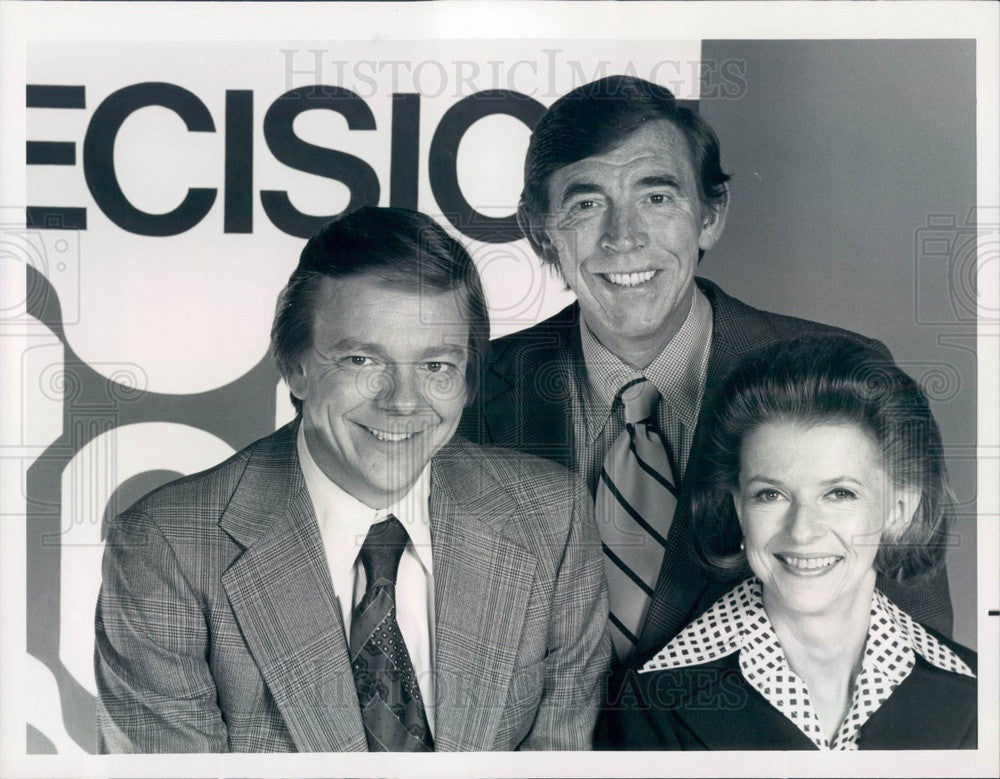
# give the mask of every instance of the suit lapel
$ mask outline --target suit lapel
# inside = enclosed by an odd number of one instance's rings
[[[444,449],[433,462],[431,496],[431,520],[436,609],[435,676],[436,718],[435,741],[438,751],[495,749],[495,735],[508,695],[508,688],[520,641],[525,611],[532,587],[536,563],[535,557],[496,531],[510,520],[511,502],[477,460],[477,452],[465,443],[456,443]]]
[[[246,643],[300,752],[367,750],[342,622],[330,580],[327,564],[312,505],[299,467],[295,444],[295,426],[287,427],[254,453],[219,525],[246,549],[221,578]]]
[[[488,381],[490,391],[484,401],[483,411],[489,435],[475,438],[536,455],[572,468],[574,459],[573,444],[573,428],[568,394],[576,386],[572,374],[577,360],[583,360],[579,341],[578,308],[573,304],[539,327],[531,328],[530,343],[521,344],[517,334],[513,336],[504,351],[495,355]]]
[[[911,672],[861,727],[858,737],[859,746],[863,749],[957,749],[975,748],[977,715],[976,680],[942,671],[929,664],[918,654]]]
[[[694,696],[688,705],[681,706],[674,711],[676,715],[707,750],[745,750],[749,744],[755,749],[816,750],[815,744],[785,716],[776,709],[743,679],[738,664],[738,655],[734,654],[713,663],[666,674],[681,673],[685,679],[679,689],[691,690]]]

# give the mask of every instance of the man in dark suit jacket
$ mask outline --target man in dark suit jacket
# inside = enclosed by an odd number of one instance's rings
[[[588,749],[609,656],[604,577],[589,495],[566,469],[521,453],[478,446],[452,437],[488,349],[488,323],[482,287],[468,253],[428,218],[413,211],[365,208],[333,221],[308,243],[279,303],[272,335],[272,348],[300,414],[296,420],[214,468],[157,489],[115,520],[108,533],[96,626],[96,676],[99,690],[100,747],[107,752],[438,750]]]
[[[688,487],[701,469],[699,437],[715,391],[740,358],[759,346],[827,326],[750,308],[694,274],[699,259],[721,236],[728,206],[728,177],[721,169],[718,142],[712,129],[694,112],[678,104],[669,90],[634,77],[613,76],[579,87],[560,99],[541,117],[530,138],[518,221],[541,260],[551,265],[577,297],[577,302],[546,321],[495,342],[479,401],[466,412],[460,431],[475,440],[511,447],[560,462],[583,476],[597,498],[607,481],[606,456],[627,428],[620,394],[630,383],[653,383],[661,398],[649,422],[666,451],[677,508],[665,531],[649,532],[662,548],[662,561],[651,576],[641,577],[605,546],[613,607],[616,599],[614,577],[635,580],[642,603],[631,623],[610,614],[617,659],[606,708],[613,709],[624,679],[725,591],[725,583],[713,581],[697,562],[691,537]],[[944,574],[917,588],[880,580],[879,586],[916,619],[950,634],[952,610]],[[614,742],[616,735],[599,728],[599,741]]]

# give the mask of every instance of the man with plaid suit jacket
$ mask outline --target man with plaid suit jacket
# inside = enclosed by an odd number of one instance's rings
[[[440,750],[589,749],[610,652],[604,578],[591,502],[580,482],[563,468],[521,453],[479,446],[452,437],[468,398],[473,397],[489,335],[485,298],[469,255],[427,216],[399,209],[364,208],[332,222],[310,240],[280,300],[271,339],[273,351],[300,413],[295,421],[208,471],[178,480],[150,494],[115,520],[108,531],[96,626],[95,668],[99,692],[100,750],[107,752],[214,752],[361,751],[386,747],[378,731],[385,721],[359,705],[364,670],[349,623],[364,624],[361,591],[385,586],[388,577],[372,574],[361,542],[378,524],[404,526],[389,631],[366,633],[393,660],[368,693],[387,696],[401,677],[426,716],[418,747]]]
[[[728,583],[712,580],[697,561],[692,539],[689,493],[701,467],[699,439],[715,393],[739,359],[757,347],[806,332],[835,329],[820,324],[757,310],[725,294],[715,285],[694,275],[699,259],[722,235],[728,204],[728,177],[721,169],[718,142],[712,129],[696,113],[678,104],[668,89],[631,76],[611,76],[575,89],[553,104],[534,127],[525,164],[525,182],[518,213],[518,223],[540,258],[556,270],[578,301],[544,322],[494,342],[478,403],[467,409],[459,432],[470,438],[550,458],[581,474],[595,495],[605,457],[624,425],[615,395],[623,383],[640,375],[655,384],[661,396],[655,420],[672,456],[680,495],[665,541],[662,565],[636,635],[625,634],[635,648],[624,662],[616,657],[596,743],[613,749],[618,738],[613,719],[617,700],[627,692],[629,675],[728,589]],[[879,587],[913,617],[950,635],[952,611],[944,572],[931,582],[910,588],[880,578]]]

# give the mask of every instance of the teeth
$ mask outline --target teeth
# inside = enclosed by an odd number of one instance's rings
[[[412,437],[415,433],[392,433],[365,427],[374,436],[379,440],[389,442],[400,442]]]
[[[652,279],[656,272],[654,269],[653,271],[625,273],[616,273],[604,274],[605,278],[612,283],[620,286],[631,287],[642,284]]]
[[[833,556],[818,558],[796,558],[782,555],[781,558],[785,563],[795,568],[804,570],[817,569],[827,567],[836,563],[841,558]]]

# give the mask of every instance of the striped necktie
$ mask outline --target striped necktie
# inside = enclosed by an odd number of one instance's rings
[[[390,514],[386,520],[372,525],[359,553],[366,575],[366,591],[353,613],[350,634],[350,654],[369,751],[433,751],[433,743],[415,673],[396,618],[395,587],[399,562],[409,536],[397,518]]]
[[[602,540],[609,591],[610,618],[614,646],[619,662],[627,662],[638,643],[638,635],[659,575],[668,533],[676,505],[676,484],[665,444],[652,417],[660,397],[658,390],[650,381],[640,377],[625,384],[617,395],[624,407],[626,427],[613,443],[604,460],[596,495],[596,514]]]

